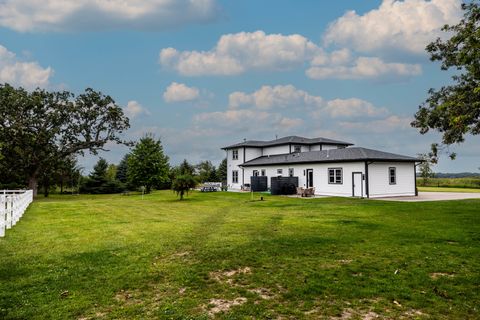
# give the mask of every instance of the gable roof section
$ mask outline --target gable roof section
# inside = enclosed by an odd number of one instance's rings
[[[241,147],[258,147],[256,148],[274,146],[288,144],[294,144],[307,145],[322,144],[337,145],[348,146],[353,145],[352,143],[320,137],[316,138],[306,138],[298,136],[289,136],[269,141],[249,140],[222,148],[223,149],[229,149]]]
[[[350,162],[351,161],[387,161],[410,162],[421,162],[421,160],[413,157],[405,156],[381,151],[359,147],[348,147],[350,148],[335,149],[297,153],[263,156],[246,162],[241,165],[246,167],[251,166],[257,166],[283,164],[314,163]]]

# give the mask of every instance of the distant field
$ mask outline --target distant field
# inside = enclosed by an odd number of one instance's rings
[[[430,178],[425,181],[421,178],[417,178],[417,185],[423,187],[434,187],[457,188],[475,188],[480,189],[480,177],[473,177],[469,178]]]
[[[300,199],[264,195],[265,201],[250,201],[250,195],[238,193],[193,193],[184,201],[178,201],[169,190],[141,197],[137,195],[73,196],[55,196],[34,202],[17,226],[7,232],[7,237],[0,240],[0,319],[279,319],[372,319],[376,317],[394,319],[480,319],[480,200],[404,203],[343,198]]]

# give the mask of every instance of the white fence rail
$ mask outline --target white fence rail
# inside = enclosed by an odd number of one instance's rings
[[[33,190],[0,190],[0,237],[4,237],[6,229],[11,229],[20,219],[29,205],[33,200]]]

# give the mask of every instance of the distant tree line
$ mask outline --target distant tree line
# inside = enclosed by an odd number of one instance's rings
[[[129,153],[125,155],[118,164],[108,164],[105,159],[100,158],[89,175],[81,178],[80,188],[80,192],[85,193],[99,194],[104,193],[116,193],[128,190],[139,190],[144,187],[144,193],[150,193],[152,189],[172,189],[177,192],[181,198],[192,188],[201,183],[208,182],[221,182],[226,181],[226,158],[222,161],[217,169],[210,161],[202,161],[195,165],[189,163],[186,159],[176,167],[169,164],[169,157],[164,153],[161,141],[154,138],[153,135],[146,135],[137,142]]]
[[[95,194],[122,192],[126,190],[144,190],[147,194],[153,189],[172,189],[177,192],[180,198],[198,183],[226,181],[226,158],[217,168],[209,161],[203,161],[194,165],[185,160],[179,166],[171,166],[160,141],[150,134],[143,137],[135,143],[123,140],[120,135],[130,127],[129,120],[111,97],[88,87],[82,94],[76,95],[67,91],[47,91],[39,88],[31,92],[5,84],[0,84],[0,189],[10,189],[27,188],[32,189],[35,196],[39,188],[46,197],[51,191],[62,192],[79,192]],[[99,151],[106,151],[104,145],[112,142],[129,146],[131,149],[118,164],[109,164],[105,159],[100,158],[89,175],[82,176],[83,169],[78,164],[77,157],[87,152],[97,156]]]

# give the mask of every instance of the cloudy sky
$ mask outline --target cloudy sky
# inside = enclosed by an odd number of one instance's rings
[[[429,87],[437,88],[450,82],[450,73],[440,70],[438,64],[430,62],[424,49],[427,43],[442,35],[441,26],[456,23],[461,15],[460,0],[311,1],[277,0],[250,1],[204,0],[150,0],[138,1],[86,0],[67,1],[55,0],[0,0],[0,81],[29,88],[66,89],[78,94],[89,86],[112,96],[131,119],[132,127],[127,134],[128,139],[137,139],[148,132],[161,139],[173,165],[185,158],[192,162],[208,159],[217,164],[225,155],[221,147],[245,139],[270,139],[286,135],[318,136],[349,141],[361,146],[409,155],[428,151],[431,143],[440,138],[434,133],[422,136],[409,125],[419,105],[426,99]],[[467,137],[466,144],[452,148],[459,154],[456,161],[443,159],[435,170],[444,172],[479,171],[480,143],[478,137]],[[102,155],[111,162],[118,162],[128,149],[111,145],[111,152]],[[97,159],[88,156],[82,162],[87,171]]]

